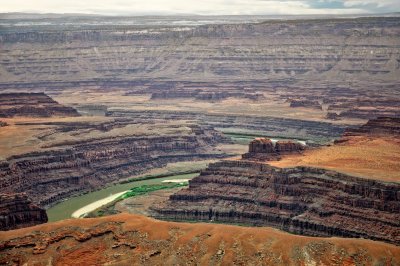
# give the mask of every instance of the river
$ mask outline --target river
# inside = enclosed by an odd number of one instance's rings
[[[105,198],[110,196],[130,189],[134,187],[145,185],[160,184],[163,180],[178,179],[191,179],[199,174],[197,173],[191,174],[177,175],[154,179],[140,181],[123,184],[118,184],[112,185],[106,188],[85,194],[73,197],[66,200],[55,205],[47,210],[47,214],[50,222],[54,222],[66,219],[70,219],[73,212],[81,208],[94,202]]]

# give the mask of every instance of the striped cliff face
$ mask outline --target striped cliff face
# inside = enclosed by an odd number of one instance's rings
[[[21,228],[28,227],[47,222],[48,218],[45,210],[40,208],[35,204],[30,201],[25,193],[15,193],[11,194],[0,194],[0,231],[4,231],[17,229]]]

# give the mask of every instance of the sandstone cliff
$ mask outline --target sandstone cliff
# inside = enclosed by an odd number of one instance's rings
[[[40,208],[34,204],[30,201],[25,193],[21,193],[19,194],[0,194],[0,231],[12,230],[15,229],[33,226],[38,224],[45,223],[48,221],[47,215],[45,210]]]
[[[80,264],[85,265],[193,265],[319,265],[397,265],[400,261],[400,247],[374,241],[349,239],[301,237],[277,231],[270,228],[250,228],[234,226],[211,224],[189,224],[158,221],[138,215],[119,214],[102,218],[92,219],[80,219],[70,220],[7,232],[0,232],[0,264],[39,265],[45,264],[62,265]]]
[[[55,101],[44,93],[4,93],[0,95],[0,117],[12,117],[16,116],[39,117],[64,116],[80,116],[78,112],[73,108],[64,106]]]
[[[296,153],[301,153],[306,147],[299,143],[291,141],[278,141],[274,144],[270,139],[266,138],[258,138],[251,141],[249,145],[249,152],[242,155],[242,159],[247,159],[265,161],[279,160],[285,155]]]
[[[344,120],[357,118],[363,119],[400,114],[400,97],[397,92],[400,54],[397,45],[400,40],[400,25],[398,17],[377,17],[372,18],[296,20],[266,21],[262,23],[249,23],[245,21],[237,24],[213,25],[165,26],[145,24],[124,26],[107,23],[95,28],[88,27],[86,22],[79,26],[80,19],[75,20],[76,28],[66,28],[64,21],[50,25],[52,30],[45,30],[48,26],[33,27],[9,26],[0,30],[0,41],[3,47],[0,62],[0,77],[8,77],[0,80],[0,90],[47,91],[68,97],[76,93],[92,91],[111,94],[124,89],[123,95],[151,95],[152,101],[189,98],[198,101],[221,102],[231,98],[254,102],[263,101],[281,117],[282,105],[293,111],[286,102],[278,99],[291,99],[305,102],[300,104],[315,107],[301,112],[319,113],[319,119],[325,118],[327,113],[314,103],[324,102]],[[252,112],[265,109],[252,108]],[[96,17],[90,23],[98,22]]]
[[[334,157],[326,162],[330,170],[319,167],[297,165],[300,161],[307,162],[307,158],[312,156],[314,150],[308,150],[305,156],[292,156],[305,148],[301,145],[291,142],[277,142],[275,146],[269,139],[255,139],[249,145],[249,152],[243,155],[241,160],[228,160],[212,164],[189,182],[189,187],[171,195],[168,201],[152,207],[155,217],[182,220],[199,220],[241,223],[263,226],[267,225],[297,234],[317,236],[332,236],[366,238],[400,245],[400,189],[399,176],[392,173],[399,166],[396,161],[388,165],[378,162],[390,158],[390,153],[378,154],[375,162],[370,154],[359,154],[368,157],[367,162],[362,161],[354,166],[370,172],[374,170],[369,164],[386,167],[393,178],[368,178],[358,177],[333,170],[332,165],[342,164],[348,167],[347,162],[339,160],[347,154],[340,154],[338,158],[333,150],[326,147],[315,151]],[[347,129],[343,139],[360,136],[369,136],[369,141],[366,145],[379,145],[380,141],[372,142],[374,136],[388,136],[398,138],[400,120],[396,118],[381,118],[370,121],[357,129]],[[287,163],[286,156],[282,161],[276,162],[289,153],[294,163],[292,167],[276,166],[281,162]],[[354,148],[347,151],[361,153],[365,151],[358,143]],[[342,153],[346,150],[343,143],[332,148],[341,148]],[[358,162],[360,157],[347,158],[345,160]],[[321,156],[316,158],[318,163],[327,159]],[[392,141],[392,146],[399,146],[398,141]]]
[[[351,139],[351,137],[360,136],[383,137],[400,137],[400,117],[378,117],[380,118],[370,120],[365,124],[357,128],[347,128],[344,133],[342,139],[336,141],[337,144],[344,141],[347,139]]]
[[[240,161],[225,161],[212,164],[197,177],[191,180],[188,189],[184,189],[171,196],[169,200],[158,206],[152,208],[157,212],[154,217],[182,220],[198,220],[240,223],[262,226],[270,226],[297,234],[317,236],[359,237],[383,241],[400,245],[400,202],[400,184],[359,178],[324,169],[308,167],[276,168],[261,162]]]
[[[172,123],[145,123],[141,120],[111,119],[101,122],[90,120],[83,122],[47,122],[21,123],[17,126],[25,131],[27,127],[31,131],[38,126],[38,134],[28,141],[35,144],[36,150],[7,156],[6,159],[0,161],[0,193],[7,193],[25,192],[36,203],[42,207],[52,205],[70,196],[99,188],[118,180],[143,173],[151,169],[165,166],[169,162],[187,161],[201,159],[226,157],[225,153],[215,148],[219,143],[231,143],[230,139],[210,127],[202,127],[192,124]],[[11,141],[6,139],[2,141]]]
[[[147,110],[143,111],[139,110],[116,110],[114,111],[109,111],[107,115],[117,117],[139,118],[149,120],[184,120],[197,121],[200,125],[211,126],[223,132],[236,132],[253,133],[259,135],[262,133],[262,135],[291,138],[307,138],[325,139],[338,138],[343,135],[344,129],[349,126],[341,124],[333,124],[325,122],[311,121],[300,119],[292,119],[279,117],[250,115],[242,114],[226,114],[210,113],[206,111],[202,112],[185,111],[157,110]],[[282,128],[286,129],[283,132]]]

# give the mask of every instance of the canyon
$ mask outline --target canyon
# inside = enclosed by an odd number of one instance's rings
[[[83,118],[79,121],[68,121],[70,117],[59,121],[52,121],[18,122],[12,126],[17,130],[28,130],[30,133],[36,129],[39,133],[25,141],[35,141],[34,149],[29,151],[27,146],[25,152],[12,155],[13,148],[8,150],[8,154],[0,162],[0,193],[11,193],[24,192],[37,204],[42,207],[50,206],[57,202],[70,196],[99,188],[113,182],[145,172],[151,169],[165,166],[169,162],[196,160],[211,158],[222,158],[229,155],[215,146],[222,143],[231,144],[231,140],[212,128],[201,127],[194,124],[177,122],[161,123],[149,123],[139,120],[122,119],[88,120]],[[10,144],[9,139],[3,139],[6,145]],[[13,143],[18,147],[18,143]]]
[[[398,84],[400,54],[398,49],[400,26],[400,17],[318,18],[287,18],[277,20],[259,17],[253,22],[232,20],[225,18],[228,24],[201,24],[202,17],[187,18],[176,25],[167,24],[162,27],[149,18],[134,18],[132,24],[118,24],[115,18],[100,17],[92,18],[42,18],[50,23],[42,26],[40,18],[32,18],[27,15],[26,23],[34,26],[22,26],[17,23],[19,18],[8,17],[3,20],[6,26],[0,28],[0,42],[3,48],[0,60],[0,90],[6,92],[45,92],[58,101],[79,107],[104,105],[110,109],[128,109],[133,106],[149,111],[172,110],[189,111],[195,109],[196,114],[234,113],[272,117],[325,121],[331,124],[361,123],[378,116],[396,116],[400,114]],[[110,97],[118,97],[119,101],[96,97],[101,94]],[[70,21],[71,29],[66,28],[64,21]],[[124,99],[131,100],[127,107]],[[94,19],[96,24],[88,23]]]
[[[400,203],[400,183],[399,166],[397,160],[400,143],[395,140],[392,151],[395,156],[391,166],[395,168],[391,183],[368,169],[369,176],[355,176],[347,174],[338,166],[334,169],[324,169],[323,165],[307,166],[293,160],[298,157],[308,157],[301,144],[286,142],[273,144],[269,139],[255,139],[249,145],[249,152],[240,159],[229,159],[211,164],[196,177],[190,180],[188,188],[171,195],[167,201],[151,207],[154,217],[165,219],[182,220],[216,221],[274,227],[291,233],[314,236],[333,236],[363,238],[388,242],[400,246]],[[396,118],[379,118],[371,121],[357,129],[348,129],[344,136],[349,136],[351,132],[359,132],[370,139],[377,138],[375,132],[397,138],[392,132],[397,132],[400,120]],[[331,147],[322,147],[318,149],[307,151],[311,153],[331,149]],[[376,158],[370,158],[370,164],[381,161],[378,153]],[[285,155],[292,159],[292,164],[288,168]],[[279,150],[283,150],[284,154],[279,154]],[[362,153],[361,149],[357,148],[358,152]],[[356,165],[362,168],[363,164]]]
[[[398,265],[400,261],[400,119],[400,94],[398,82],[400,73],[400,18],[398,14],[370,17],[288,17],[284,18],[204,17],[106,17],[100,16],[11,14],[0,18],[0,184],[0,226],[5,232],[0,232],[0,264],[199,264],[388,265]],[[144,214],[153,218],[123,213],[100,218],[65,220],[49,224],[45,209],[74,196],[95,191],[120,182],[130,182],[139,175],[166,168],[172,163],[194,164],[198,162],[210,163],[184,189],[163,192],[151,203],[144,198],[131,208],[121,200],[116,209]],[[231,223],[243,226],[214,224]]]

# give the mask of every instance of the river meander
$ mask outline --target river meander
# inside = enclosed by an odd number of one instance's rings
[[[73,212],[89,204],[107,197],[111,195],[125,191],[130,189],[134,187],[145,185],[160,184],[163,180],[178,179],[191,179],[199,174],[195,173],[191,174],[176,175],[160,178],[140,181],[123,184],[118,184],[112,185],[106,188],[85,194],[73,197],[66,200],[55,205],[47,210],[48,217],[50,222],[54,222],[66,219],[70,219]]]

